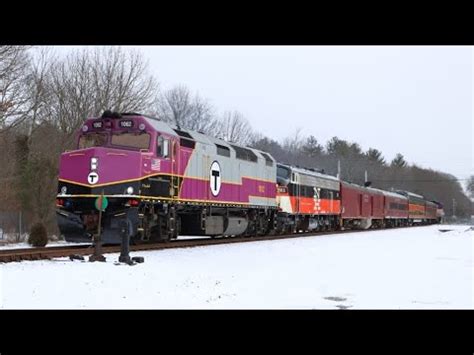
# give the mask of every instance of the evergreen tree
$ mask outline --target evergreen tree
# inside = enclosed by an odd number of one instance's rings
[[[401,168],[407,167],[407,163],[405,160],[403,155],[399,153],[398,153],[394,159],[392,160],[391,165],[392,167]]]
[[[385,160],[382,155],[382,153],[378,150],[370,147],[366,154],[367,157],[370,162],[373,162],[381,165],[385,165]]]
[[[320,145],[315,137],[311,135],[306,140],[302,148],[303,152],[303,153],[312,158],[318,156],[319,156],[323,153],[323,149],[322,145]]]

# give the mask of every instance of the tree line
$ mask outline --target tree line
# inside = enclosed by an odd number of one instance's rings
[[[364,171],[368,171],[373,186],[388,189],[395,187],[412,191],[440,201],[447,206],[454,197],[457,202],[456,215],[469,215],[471,207],[469,199],[464,195],[461,185],[452,175],[407,164],[401,153],[390,162],[386,162],[379,150],[372,148],[364,152],[358,144],[334,137],[323,146],[314,136],[304,137],[298,132],[280,142],[276,141],[253,130],[248,120],[238,111],[219,111],[205,98],[180,85],[164,90],[151,72],[148,63],[139,52],[115,47],[89,48],[73,51],[64,57],[46,47],[35,48],[28,46],[0,46],[0,193],[0,211],[23,211],[25,218],[30,224],[39,221],[46,225],[49,233],[56,233],[55,204],[59,156],[65,150],[74,149],[76,132],[87,117],[98,116],[107,109],[120,112],[139,112],[157,117],[178,126],[212,135],[237,144],[246,145],[270,152],[278,161],[287,162],[304,167],[323,169],[327,173],[335,175],[340,160],[342,178],[359,184],[364,182]]]

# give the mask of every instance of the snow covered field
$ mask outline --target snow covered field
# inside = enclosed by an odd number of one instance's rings
[[[7,249],[18,249],[29,248],[33,248],[31,245],[26,242],[19,242],[21,243],[16,243],[0,244],[0,250]],[[63,241],[49,241],[47,245],[47,247],[59,247],[71,245],[86,245],[91,243],[74,243]]]
[[[145,257],[145,263],[132,266],[114,264],[119,254],[107,254],[107,263],[94,263],[74,261],[64,258],[51,261],[27,261],[19,263],[0,264],[0,308],[17,309],[40,309],[100,308],[111,309],[162,308],[275,309],[460,309],[474,309],[474,231],[468,226],[434,226],[366,232],[338,235],[171,250],[136,252],[132,256],[140,255]],[[443,233],[438,229],[453,229]]]

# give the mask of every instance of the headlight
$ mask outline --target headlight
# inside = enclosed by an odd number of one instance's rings
[[[87,132],[88,130],[88,126],[87,125],[83,125],[82,130],[83,132]]]
[[[97,170],[98,166],[98,158],[96,157],[92,157],[91,160],[91,170]]]
[[[134,190],[132,186],[129,186],[126,191],[128,195],[129,193],[129,195],[133,194]]]

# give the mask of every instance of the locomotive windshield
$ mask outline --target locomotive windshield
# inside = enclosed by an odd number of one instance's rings
[[[107,146],[116,146],[125,149],[129,148],[134,149],[148,149],[150,142],[150,134],[143,132],[132,133],[130,132],[125,132],[123,133],[112,133],[111,138],[110,145],[108,142],[109,133],[89,133],[81,135],[79,139],[78,149],[82,149],[94,147]]]
[[[107,142],[107,134],[101,133],[89,133],[80,136],[78,147],[80,149],[91,148],[89,147],[105,146]]]
[[[112,134],[111,144],[118,146],[139,149],[148,149],[150,141],[150,134],[144,132],[136,133],[130,133],[116,133]]]
[[[290,170],[288,168],[281,166],[277,166],[277,176],[282,178],[285,179],[289,179],[290,175]]]

